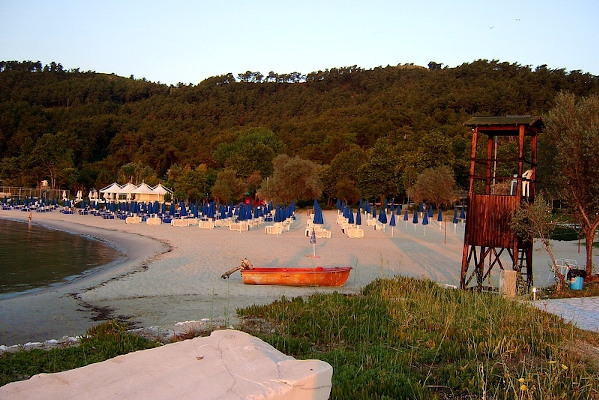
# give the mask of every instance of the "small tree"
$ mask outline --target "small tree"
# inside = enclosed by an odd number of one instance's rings
[[[556,222],[553,219],[550,207],[541,194],[539,194],[534,203],[523,203],[522,207],[515,211],[510,221],[510,226],[513,232],[524,241],[533,241],[535,237],[540,240],[548,253],[552,263],[551,268],[556,278],[558,294],[562,290],[564,282],[564,275],[560,273],[551,246],[550,238],[556,226]]]
[[[314,162],[297,157],[290,157],[283,154],[276,157],[273,161],[273,174],[272,178],[263,180],[259,193],[259,197],[263,199],[271,199],[277,202],[288,203],[297,199],[311,199],[320,197],[322,193],[322,185],[319,178],[320,167]]]
[[[555,105],[546,118],[545,145],[554,149],[555,157],[550,160],[551,164],[555,167],[553,174],[557,179],[562,199],[566,200],[573,216],[581,226],[586,242],[586,273],[588,278],[593,274],[592,256],[594,237],[599,225],[599,96],[595,95],[578,99],[572,94],[566,93],[561,93],[557,96]]]
[[[407,193],[415,202],[424,201],[433,203],[437,206],[444,204],[450,204],[454,202],[456,198],[456,186],[452,170],[446,166],[426,169],[418,177],[413,185],[407,189]]]
[[[235,170],[225,169],[217,174],[217,177],[211,191],[213,196],[224,202],[235,201],[241,199],[246,189],[245,183],[242,179],[238,178]]]

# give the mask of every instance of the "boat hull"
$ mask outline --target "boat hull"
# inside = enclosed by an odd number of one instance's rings
[[[257,267],[250,269],[241,271],[244,284],[255,285],[272,285],[295,286],[326,286],[339,287],[345,284],[349,276],[352,267],[336,267],[326,268],[322,267],[310,268],[266,268]]]

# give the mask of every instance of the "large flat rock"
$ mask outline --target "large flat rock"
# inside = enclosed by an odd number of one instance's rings
[[[197,338],[160,347],[128,354],[73,370],[52,374],[39,374],[25,381],[11,383],[0,388],[0,398],[5,399],[202,399],[283,399],[287,400],[314,399],[328,399],[331,388],[332,368],[328,363],[317,360],[297,360],[280,352],[268,344],[246,333],[234,330],[214,331],[210,337]]]

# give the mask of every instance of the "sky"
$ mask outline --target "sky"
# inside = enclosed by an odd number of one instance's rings
[[[55,62],[67,69],[88,70],[170,84],[196,84],[207,78],[230,73],[236,76],[247,71],[306,74],[335,67],[356,66],[366,69],[410,63],[425,66],[431,61],[452,67],[482,59],[503,61],[534,67],[545,64],[552,69],[579,70],[599,76],[599,0],[544,1],[514,0],[493,1],[476,0],[430,1],[408,0],[310,0],[291,2],[283,0],[209,0],[184,1],[124,0],[0,0],[0,60]]]

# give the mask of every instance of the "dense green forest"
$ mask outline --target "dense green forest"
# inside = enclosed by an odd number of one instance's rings
[[[324,199],[345,198],[401,197],[421,172],[428,168],[450,166],[459,186],[466,184],[470,139],[469,129],[462,124],[473,115],[542,115],[552,107],[555,96],[562,90],[581,96],[599,93],[599,77],[579,71],[526,66],[491,60],[480,60],[451,68],[432,62],[425,68],[409,64],[365,69],[355,66],[313,72],[307,75],[248,72],[236,76],[229,74],[209,78],[196,85],[168,85],[88,71],[66,70],[57,62],[42,66],[40,62],[0,61],[0,179],[3,185],[34,186],[46,178],[54,187],[74,191],[101,188],[113,181],[155,184],[161,182],[175,189],[178,198],[200,199],[209,196],[219,173],[232,171],[245,190],[255,192],[273,173],[273,160],[280,154],[318,164]]]

